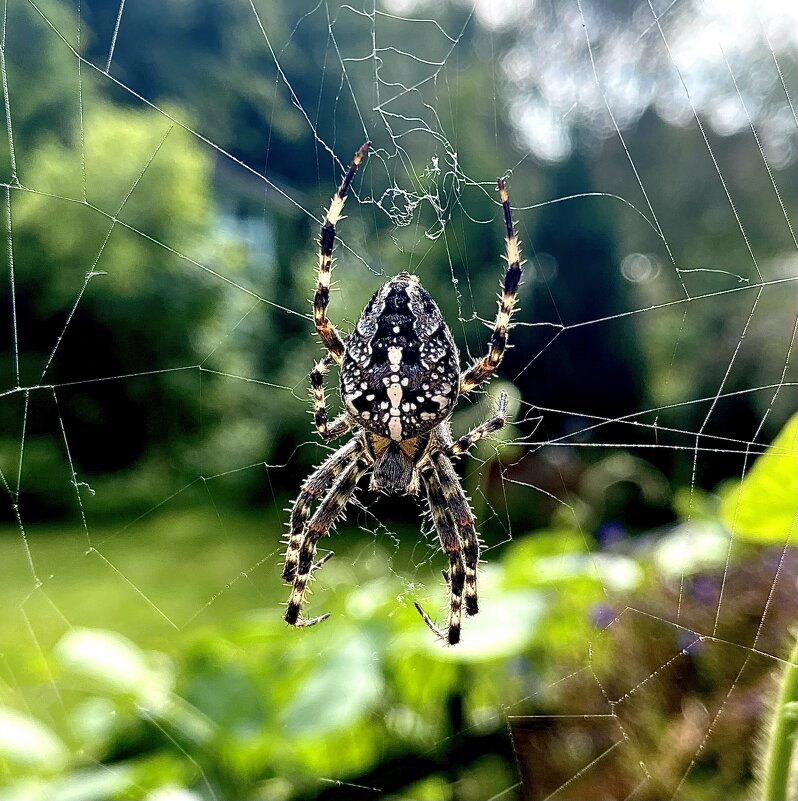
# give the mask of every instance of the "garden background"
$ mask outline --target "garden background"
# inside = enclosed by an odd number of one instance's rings
[[[387,0],[296,2],[257,0],[4,0],[0,33],[0,217],[2,221],[0,315],[0,799],[25,799],[270,799],[741,799],[764,795],[767,732],[778,722],[777,683],[795,657],[798,486],[796,333],[798,262],[798,12],[789,1]],[[466,363],[484,353],[502,269],[503,231],[495,178],[506,174],[527,264],[508,355],[487,391],[461,403],[451,422],[458,435],[492,414],[499,390],[510,393],[511,423],[457,464],[485,541],[480,615],[465,622],[460,646],[438,644],[412,606],[415,600],[445,623],[444,563],[422,501],[361,491],[322,551],[336,551],[314,582],[309,614],[332,613],[324,624],[297,632],[282,622],[281,537],[301,481],[330,451],[312,432],[307,374],[322,352],[309,317],[320,215],[356,148],[368,137],[374,144],[352,187],[337,249],[330,317],[348,331],[373,291],[402,269],[416,274],[442,307]]]

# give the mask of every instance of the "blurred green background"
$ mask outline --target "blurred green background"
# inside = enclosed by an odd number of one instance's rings
[[[6,0],[0,36],[5,125],[0,125],[2,264],[0,355],[0,613],[0,799],[270,799],[745,799],[755,792],[758,758],[796,622],[798,475],[796,385],[798,161],[798,14],[789,3],[719,3],[394,0],[362,3],[202,0]],[[509,353],[488,392],[460,405],[452,424],[458,434],[490,415],[500,388],[512,394],[512,424],[458,464],[485,542],[480,615],[465,622],[462,644],[449,650],[435,642],[412,606],[416,600],[444,621],[443,560],[422,503],[361,492],[329,541],[336,555],[319,573],[309,609],[333,617],[309,631],[291,631],[282,623],[281,536],[300,482],[328,452],[312,433],[307,375],[321,351],[309,318],[319,217],[355,148],[369,137],[374,149],[355,180],[338,246],[331,317],[347,331],[376,287],[400,270],[414,271],[441,305],[466,362],[484,351],[504,249],[494,179],[506,173],[528,265]]]

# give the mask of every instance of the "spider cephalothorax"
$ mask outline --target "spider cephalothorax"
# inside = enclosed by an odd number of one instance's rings
[[[425,494],[433,521],[450,565],[445,575],[451,592],[448,632],[439,630],[419,605],[415,604],[430,629],[453,645],[459,641],[463,601],[468,615],[477,614],[477,574],[480,546],[470,506],[450,460],[505,425],[507,398],[502,392],[496,416],[454,441],[448,423],[458,398],[490,378],[503,357],[521,273],[520,248],[515,233],[504,179],[498,183],[506,231],[507,269],[496,322],[487,355],[461,373],[458,354],[452,335],[434,301],[414,276],[403,272],[383,285],[368,303],[351,334],[342,339],[327,317],[335,226],[340,218],[349,185],[371,144],[367,142],[359,149],[327,211],[321,230],[319,272],[313,308],[315,327],[329,353],[310,372],[316,430],[327,441],[356,429],[355,437],[326,460],[305,482],[292,510],[283,578],[293,584],[285,619],[294,626],[309,626],[327,618],[328,614],[305,620],[299,617],[310,576],[331,554],[314,565],[317,542],[332,526],[352,496],[360,478],[371,471],[371,489]],[[346,412],[328,422],[323,377],[334,362],[340,366],[340,389]],[[321,499],[312,517],[311,504]]]

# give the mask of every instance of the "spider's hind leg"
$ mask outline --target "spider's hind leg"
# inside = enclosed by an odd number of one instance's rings
[[[420,603],[416,601],[414,605],[417,610],[428,627],[439,639],[445,642],[447,641],[447,636],[432,620],[423,608]]]
[[[475,526],[475,521],[468,500],[450,459],[445,453],[438,452],[433,458],[434,468],[432,484],[437,483],[444,507],[454,524],[458,541],[462,543],[462,552],[465,571],[464,591],[465,609],[467,615],[472,616],[478,613],[477,573],[480,554],[480,542]]]
[[[328,533],[335,521],[342,513],[347,503],[351,498],[359,480],[371,465],[370,459],[364,455],[362,449],[355,458],[351,455],[335,484],[328,492],[312,517],[299,547],[297,563],[293,573],[292,589],[285,615],[286,622],[294,626],[310,626],[326,618],[328,614],[309,620],[301,620],[300,615],[306,591],[314,566],[317,542],[324,534]]]
[[[458,533],[456,522],[451,513],[446,493],[437,470],[433,468],[423,474],[431,515],[443,549],[449,558],[449,569],[443,573],[450,590],[450,607],[448,629],[445,634],[437,628],[418,603],[416,607],[431,630],[452,645],[456,644],[460,639],[464,587],[466,582],[467,570],[463,557],[463,544]]]
[[[440,639],[450,645],[456,645],[460,640],[464,581],[465,577],[462,554],[458,549],[457,553],[449,553],[450,567],[447,573],[447,583],[450,589],[450,610],[448,627],[446,632],[442,631],[433,621],[418,602],[414,602],[415,607],[431,631]]]
[[[300,551],[305,532],[305,528],[312,504],[322,496],[347,466],[352,463],[363,450],[362,442],[358,439],[353,439],[333,454],[306,479],[292,509],[290,521],[290,529],[283,572],[283,579],[289,582],[293,581],[299,559]]]

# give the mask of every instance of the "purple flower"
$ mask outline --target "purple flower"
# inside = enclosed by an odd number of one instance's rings
[[[593,606],[590,611],[589,615],[593,626],[602,629],[610,625],[617,618],[617,611],[609,605],[600,603]]]
[[[619,521],[608,521],[600,525],[596,533],[597,540],[602,548],[609,548],[625,539],[627,535],[627,530]]]
[[[692,597],[701,605],[715,605],[717,601],[719,590],[716,580],[706,576],[696,576],[689,582],[689,591]]]

